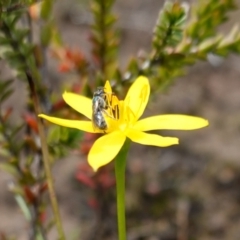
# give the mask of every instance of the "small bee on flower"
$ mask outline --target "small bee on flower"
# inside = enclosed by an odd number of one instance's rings
[[[107,91],[108,90],[103,87],[98,87],[96,91],[94,92],[92,102],[92,118],[93,128],[96,129],[100,130],[104,130],[104,131],[108,129],[107,117],[118,120],[119,116],[119,112],[118,103],[117,105],[118,100],[115,94],[111,92],[107,92]]]

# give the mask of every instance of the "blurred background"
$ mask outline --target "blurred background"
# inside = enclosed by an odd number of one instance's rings
[[[176,79],[175,83],[165,91],[153,96],[145,114],[147,116],[151,114],[179,113],[200,116],[208,119],[210,123],[209,127],[199,130],[189,132],[169,131],[159,132],[163,135],[178,136],[180,140],[180,145],[165,149],[132,144],[127,166],[127,193],[126,200],[128,231],[128,239],[135,240],[183,240],[190,239],[213,240],[240,240],[240,94],[240,56],[232,55],[225,59],[210,55],[208,62],[200,62],[186,69],[186,76]],[[64,228],[68,239],[87,239],[116,239],[115,187],[110,188],[104,194],[105,199],[102,213],[99,214],[94,200],[97,196],[92,189],[81,183],[77,177],[80,172],[85,170],[80,165],[86,161],[86,157],[75,153],[56,162],[53,169],[56,187]],[[119,60],[123,70],[130,58],[150,49],[152,32],[159,12],[164,2],[157,0],[122,0],[116,2],[115,11],[118,17],[117,26],[121,35]],[[92,17],[89,8],[89,1],[71,0],[57,0],[55,6],[56,21],[66,46],[76,48],[80,47],[86,56],[90,56],[89,29],[92,22]],[[27,239],[26,232],[27,224],[12,195],[8,190],[8,185],[11,180],[9,175],[1,172],[0,179],[0,230],[19,239]],[[15,86],[17,90],[5,105],[14,106],[14,116],[19,116],[24,107],[27,94],[24,84],[17,82]],[[59,95],[63,90],[61,86],[65,81],[74,83],[78,78],[73,75],[60,74],[56,70],[56,64],[54,60],[49,63],[52,69],[49,83]],[[223,33],[227,32],[234,23],[240,24],[240,11],[235,11],[230,14],[230,20],[218,30]],[[8,69],[1,63],[2,74],[8,76]],[[193,5],[195,1],[185,1]]]

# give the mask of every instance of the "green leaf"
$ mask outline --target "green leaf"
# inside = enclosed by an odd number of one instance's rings
[[[0,36],[0,43],[2,46],[5,45],[9,45],[11,41],[11,40],[3,36]]]
[[[162,10],[160,11],[156,26],[155,26],[152,43],[153,48],[155,52],[156,57],[158,57],[163,53],[166,48],[171,47],[175,47],[182,41],[183,35],[183,30],[186,19],[187,14],[185,10],[181,4],[177,2],[176,3],[172,3],[167,1],[164,6]]]
[[[131,59],[129,63],[127,68],[129,72],[130,71],[132,74],[136,75],[135,74],[137,75],[139,71],[139,68],[137,60],[133,58],[134,59]]]
[[[191,37],[196,43],[198,43],[204,40],[208,37],[213,37],[216,35],[217,27],[221,24],[225,22],[228,18],[227,14],[228,14],[230,10],[232,10],[236,9],[236,6],[233,0],[228,0],[224,1],[199,1],[199,4],[194,7],[193,12],[194,19],[190,24],[186,30],[186,32],[187,36]]]
[[[3,148],[0,148],[0,156],[2,156],[4,158],[9,159],[10,155],[11,156],[10,152]],[[1,132],[1,128],[0,130]]]
[[[31,185],[36,183],[36,180],[32,173],[31,173],[29,169],[25,169],[24,174],[21,176],[20,183],[24,185]]]
[[[5,91],[9,89],[13,82],[13,80],[11,79],[4,81],[1,82],[0,80],[0,92],[1,94]]]
[[[30,44],[22,44],[21,47],[21,51],[24,56],[27,57],[32,54],[33,54],[33,52],[35,48],[36,47]]]
[[[0,98],[0,102],[3,102],[9,98],[13,92],[13,90],[12,89],[8,89],[10,90],[6,90],[3,94],[1,94]]]
[[[8,51],[4,52],[4,57],[9,60],[14,59],[19,59],[17,60],[22,59],[22,57],[21,53],[14,51],[10,50],[6,50]]]
[[[21,72],[24,72],[26,68],[26,64],[25,62],[20,60],[17,58],[10,58],[9,60],[8,58],[8,63],[14,68],[16,69],[14,70],[17,70]],[[22,79],[22,77],[19,78]]]
[[[105,26],[107,27],[111,27],[116,21],[116,17],[113,15],[107,15],[105,19]]]
[[[207,53],[212,51],[216,49],[217,47],[217,46],[221,40],[222,38],[221,36],[217,36],[217,37],[210,39],[208,39],[204,41],[200,44],[199,43],[198,50],[199,52],[203,52]]]
[[[57,28],[55,27],[57,26],[52,25],[52,39],[51,39],[54,45],[55,44],[59,46],[62,46],[63,45],[61,35]]]
[[[52,13],[53,1],[54,0],[45,0],[42,2],[41,15],[42,19],[46,20],[49,19]]]
[[[15,11],[16,12],[12,12],[11,17],[10,19],[9,17],[9,28],[13,29],[22,16],[23,14],[23,12],[19,12]]]
[[[49,127],[48,138],[48,143],[51,144],[55,142],[59,142],[60,136],[60,127],[58,126],[53,125],[53,127],[52,125],[50,129]]]
[[[14,39],[16,39],[22,46],[23,44],[23,42],[25,38],[26,38],[30,31],[29,29],[17,29],[19,30],[14,30],[12,34],[13,34]]]
[[[43,45],[44,46],[48,46],[52,36],[52,24],[45,24],[41,31],[41,42]]]
[[[15,166],[10,163],[0,163],[0,170],[1,170],[10,174],[16,177],[17,179],[19,176],[18,172]]]
[[[16,194],[15,197],[16,200],[26,219],[30,222],[31,220],[31,213],[29,208],[26,202],[23,197],[24,196],[19,195],[21,194]]]

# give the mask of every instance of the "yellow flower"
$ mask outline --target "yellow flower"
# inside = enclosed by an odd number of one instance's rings
[[[147,105],[150,93],[150,87],[148,79],[143,76],[139,76],[130,88],[124,100],[119,101],[115,95],[114,101],[117,105],[119,109],[119,116],[116,120],[107,114],[103,113],[108,126],[107,130],[105,132],[106,134],[97,139],[93,145],[89,153],[88,158],[89,163],[95,171],[100,167],[107,164],[114,159],[122,147],[127,137],[137,143],[161,147],[166,147],[171,145],[178,144],[178,138],[172,137],[165,137],[155,134],[145,133],[148,131],[161,129],[182,130],[190,130],[202,128],[208,125],[208,121],[202,118],[190,116],[171,114],[154,116],[139,120],[143,113]],[[96,130],[93,126],[91,119],[92,119],[92,100],[83,96],[72,93],[65,92],[62,97],[66,103],[74,109],[87,117],[91,121],[71,120],[63,119],[47,116],[41,113],[39,116],[53,123],[63,126],[77,129],[88,132],[95,133],[93,132],[103,133],[103,130]],[[105,85],[105,92],[111,96],[112,91],[108,80]]]

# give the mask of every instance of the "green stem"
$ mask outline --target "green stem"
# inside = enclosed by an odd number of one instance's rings
[[[100,11],[101,11],[99,23],[100,26],[99,26],[101,37],[100,54],[100,66],[102,73],[105,79],[106,75],[106,52],[107,48],[106,33],[105,19],[106,17],[106,9],[105,7],[106,1],[103,0],[99,2],[100,6]]]
[[[58,239],[61,240],[65,240],[65,236],[62,225],[59,209],[55,191],[54,187],[54,183],[51,171],[51,165],[49,159],[48,146],[47,148],[46,138],[44,130],[44,127],[40,119],[37,116],[37,121],[40,139],[41,140],[41,144],[43,159],[44,166],[47,180],[49,194],[52,207],[54,215],[56,225],[59,237]],[[30,73],[26,71],[26,76],[28,81],[30,90],[32,97],[33,102],[35,111],[37,115],[38,114],[41,113],[40,107],[35,87],[34,82]]]
[[[127,139],[124,144],[122,148],[115,159],[115,172],[116,180],[117,200],[117,206],[118,226],[118,240],[126,240],[126,230],[125,209],[125,175],[126,161],[128,152],[130,145],[130,141],[131,140]]]

